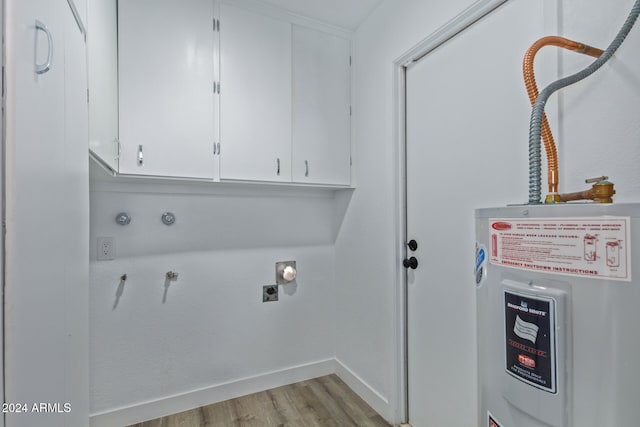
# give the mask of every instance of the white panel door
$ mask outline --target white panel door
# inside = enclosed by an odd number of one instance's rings
[[[276,181],[291,181],[291,27],[288,23],[222,2],[220,24],[221,77],[220,120],[221,147],[220,154],[220,179]]]
[[[350,185],[350,40],[304,27],[293,26],[293,49],[293,182],[345,185]]]
[[[521,75],[521,61],[528,46],[543,34],[543,2],[512,0],[430,53],[407,71],[406,95],[407,131],[407,240],[415,239],[419,245],[416,251],[408,250],[408,255],[416,257],[419,263],[416,270],[408,269],[408,345],[409,419],[413,427],[450,426],[477,426],[477,400],[475,284],[472,272],[474,259],[474,208],[527,201],[527,144],[530,107]]]
[[[214,178],[213,148],[214,140],[214,61],[213,0],[119,0],[118,5],[119,124],[119,136],[122,148],[119,166],[119,173],[204,178]]]

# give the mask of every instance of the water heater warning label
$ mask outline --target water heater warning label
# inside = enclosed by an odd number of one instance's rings
[[[496,421],[496,420],[490,412],[488,412],[488,422],[487,426],[490,427],[502,427],[502,425]]]
[[[631,281],[630,217],[596,217],[594,218],[533,218],[529,219],[513,218],[489,219],[489,229],[491,237],[490,260],[491,264],[508,267],[556,274],[612,280]]]
[[[513,376],[535,387],[552,393],[556,393],[556,382],[555,301],[551,298],[526,295],[505,290],[505,326],[506,371]]]

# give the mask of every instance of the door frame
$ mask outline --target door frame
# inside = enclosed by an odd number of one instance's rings
[[[396,283],[394,336],[395,340],[395,372],[396,410],[397,417],[404,423],[409,423],[409,408],[408,389],[409,385],[408,358],[408,299],[406,270],[401,263],[407,255],[407,211],[406,122],[406,72],[414,64],[434,50],[505,3],[510,0],[477,0],[464,10],[413,47],[406,51],[393,62],[393,134],[395,178],[395,204],[397,208],[395,213],[396,247]]]
[[[0,60],[2,68],[2,90],[1,99],[2,115],[0,119],[0,215],[2,223],[0,230],[1,235],[0,238],[0,303],[0,402],[5,403],[5,366],[4,362],[5,358],[4,327],[5,321],[4,317],[5,309],[5,302],[4,293],[6,281],[5,280],[5,235],[6,213],[5,163],[6,155],[5,151],[6,137],[6,80],[5,76],[6,70],[6,59],[4,43],[0,47]],[[4,41],[6,28],[5,20],[5,0],[0,0],[0,35]],[[0,427],[4,427],[6,416],[4,412],[0,418]]]

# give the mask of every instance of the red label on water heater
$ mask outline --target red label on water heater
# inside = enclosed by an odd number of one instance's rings
[[[503,427],[493,416],[489,411],[488,414],[488,427]]]
[[[582,217],[580,218],[533,218],[529,219],[511,218],[489,219],[491,238],[490,263],[499,266],[547,273],[608,280],[631,281],[631,262],[630,217]]]

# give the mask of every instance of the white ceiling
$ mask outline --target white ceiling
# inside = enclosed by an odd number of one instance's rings
[[[261,0],[264,2],[290,11],[294,13],[333,25],[344,29],[355,30],[365,19],[383,0]]]

